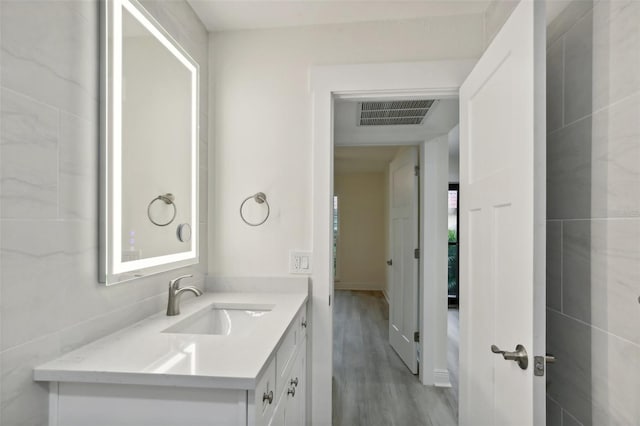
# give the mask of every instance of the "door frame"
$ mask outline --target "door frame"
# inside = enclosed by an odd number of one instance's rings
[[[460,290],[459,285],[459,274],[460,264],[459,259],[460,219],[460,208],[459,210],[460,202],[460,186],[459,182],[449,182],[449,191],[453,190],[457,192],[456,220],[456,241],[453,245],[450,241],[447,246],[456,245],[457,252],[456,255],[458,259],[457,265],[457,269],[456,273],[458,289],[456,294],[454,303],[449,302],[449,307],[459,308],[459,294]]]
[[[310,70],[310,89],[312,101],[312,167],[313,259],[316,266],[311,276],[312,283],[311,306],[311,358],[309,364],[311,379],[311,423],[315,425],[330,425],[332,420],[333,322],[332,224],[333,178],[333,119],[335,99],[408,97],[457,98],[459,89],[477,60],[459,60],[401,63],[313,66]],[[421,316],[421,379],[436,375],[434,345],[426,345],[426,341],[435,341],[438,335],[437,324],[430,316]],[[434,158],[428,155],[429,144],[423,142],[421,152],[421,180],[426,183],[425,174]],[[435,272],[431,265],[426,265],[424,254],[420,259],[420,278]],[[425,289],[421,293],[421,311],[433,301],[432,294]],[[432,199],[434,193],[425,191],[428,185],[422,184],[421,189],[421,200]],[[445,316],[443,330],[446,339],[446,305],[443,305]],[[427,253],[427,248],[423,246],[420,252]],[[441,266],[446,275],[446,262]],[[444,233],[446,239],[446,209]],[[427,215],[423,207],[421,215]],[[448,186],[448,175],[444,179]],[[420,245],[424,245],[423,237]]]

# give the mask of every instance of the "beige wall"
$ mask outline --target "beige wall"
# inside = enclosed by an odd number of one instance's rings
[[[343,174],[335,176],[335,193],[338,197],[339,203],[338,273],[338,278],[335,283],[335,289],[353,289],[386,290],[386,266],[385,262],[387,247],[386,193],[385,172],[373,173]]]

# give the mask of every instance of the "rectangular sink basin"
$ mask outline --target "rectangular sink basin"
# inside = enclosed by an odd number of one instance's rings
[[[265,306],[259,308],[235,306],[231,307],[213,305],[203,310],[195,313],[187,317],[183,320],[164,330],[163,333],[196,334],[221,335],[234,335],[234,336],[250,334],[262,319],[271,312],[271,307]]]

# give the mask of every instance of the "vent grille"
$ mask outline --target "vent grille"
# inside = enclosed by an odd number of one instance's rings
[[[404,100],[400,101],[387,101],[365,102],[359,103],[359,126],[365,126],[394,125],[418,125],[422,123],[427,113],[434,103],[434,100]]]

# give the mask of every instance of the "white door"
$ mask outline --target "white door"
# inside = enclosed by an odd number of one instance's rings
[[[545,22],[543,1],[522,0],[460,88],[460,190],[461,198],[460,281],[461,290],[460,331],[460,425],[545,425],[545,378],[534,375],[534,356],[545,355],[545,151]],[[491,346],[513,352],[519,343],[526,349],[528,365],[524,370],[515,361],[505,360],[500,353],[492,353]]]
[[[390,214],[391,268],[389,327],[389,339],[392,346],[413,374],[417,374],[417,347],[414,341],[414,332],[418,331],[418,261],[414,255],[414,250],[419,247],[418,242],[418,179],[415,172],[417,165],[417,149],[413,148],[403,148],[390,164]]]

